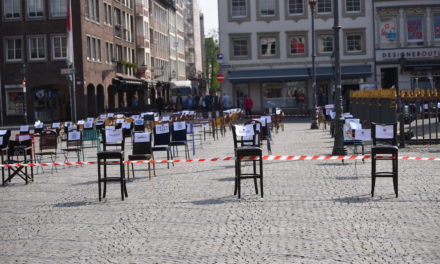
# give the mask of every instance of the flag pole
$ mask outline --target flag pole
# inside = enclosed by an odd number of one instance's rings
[[[70,75],[71,79],[69,83],[70,102],[71,110],[71,121],[74,122],[77,120],[76,105],[76,87],[75,68],[74,53],[73,38],[72,15],[71,4],[71,0],[68,0],[67,24],[67,66],[73,70]]]

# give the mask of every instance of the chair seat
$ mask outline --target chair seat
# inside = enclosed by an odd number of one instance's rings
[[[63,151],[81,151],[81,150],[80,146],[79,148],[65,148],[61,150]]]
[[[100,181],[105,182],[103,181],[108,182],[116,181],[115,182],[117,181],[119,182],[121,181],[121,177],[113,176],[111,177],[105,177],[100,179]],[[122,178],[123,181],[125,181],[125,178]]]
[[[262,150],[260,147],[248,146],[242,146],[244,147],[239,147],[235,150],[236,156],[257,156],[262,155]]]
[[[117,151],[102,151],[97,154],[98,159],[105,159],[103,158],[110,159],[120,159],[124,157],[124,151],[119,151],[115,150]]]
[[[377,145],[371,147],[371,153],[372,155],[381,154],[397,154],[398,152],[398,148],[397,146],[387,145]]]
[[[58,153],[54,152],[38,152],[34,154],[40,156],[49,155],[55,155]]]
[[[166,151],[170,150],[170,147],[168,146],[156,146],[152,147],[152,150],[155,151]]]
[[[187,143],[187,141],[171,141],[169,145],[172,146],[186,145]]]
[[[149,160],[153,157],[152,156],[151,154],[134,154],[132,155],[128,155],[128,160]]]
[[[344,145],[363,145],[364,143],[360,140],[344,140]]]

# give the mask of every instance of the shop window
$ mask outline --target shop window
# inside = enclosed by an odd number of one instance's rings
[[[272,83],[263,83],[262,87],[263,107],[266,108],[272,107],[294,108],[305,109],[306,105],[306,81],[297,81],[293,82],[279,83],[278,82]]]
[[[440,15],[435,15],[433,21],[434,19],[434,25],[433,30],[434,28],[434,35],[433,33],[434,39],[434,40],[439,41],[440,41]]]
[[[289,39],[289,53],[291,56],[304,55],[305,53],[305,36],[294,36]]]
[[[407,37],[408,45],[411,46],[423,46],[423,37],[424,39],[423,31],[424,33],[423,17],[419,16],[415,17],[408,17],[407,20]]]
[[[396,32],[397,25],[396,18],[394,17],[387,17],[385,18],[381,18],[380,21],[379,33],[380,35],[380,44],[381,48],[392,47],[396,47],[397,39],[397,30]]]
[[[6,111],[8,116],[15,115],[23,115],[24,113],[24,94],[22,90],[22,89],[17,88],[19,89],[6,89]]]

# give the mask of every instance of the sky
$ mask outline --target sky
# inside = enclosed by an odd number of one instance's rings
[[[217,0],[199,0],[199,7],[203,14],[204,14],[205,34],[206,35],[213,30],[219,31],[218,30],[218,13]]]

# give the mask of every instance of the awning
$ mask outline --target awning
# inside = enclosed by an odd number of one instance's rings
[[[273,69],[255,70],[251,70],[231,71],[228,75],[227,79],[232,82],[236,83],[243,82],[256,81],[260,82],[265,81],[278,81],[301,80],[305,80],[309,78],[309,73],[307,68],[299,68],[297,69]]]
[[[411,71],[423,71],[440,70],[440,60],[406,60],[402,65],[404,69],[404,70]]]
[[[298,68],[296,69],[277,69],[255,70],[230,71],[227,79],[234,83],[256,81],[260,82],[267,81],[280,81],[303,80],[311,79],[312,73],[311,68]],[[341,67],[341,79],[352,79],[368,77],[372,76],[372,69],[371,65],[356,65],[352,66],[345,66]],[[334,77],[334,71],[333,67],[316,67],[316,76],[318,80],[333,79]]]
[[[136,85],[146,85],[147,83],[145,80],[137,78],[126,78],[118,77],[120,78],[115,78],[112,80],[112,84],[116,86],[121,85],[127,84]]]

